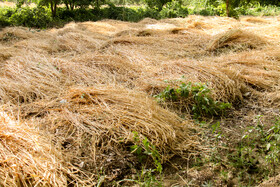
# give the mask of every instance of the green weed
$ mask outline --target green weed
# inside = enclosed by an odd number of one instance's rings
[[[156,176],[157,175],[161,176],[162,171],[161,158],[159,153],[154,145],[150,143],[146,137],[143,137],[143,139],[140,139],[138,132],[133,131],[134,136],[133,139],[134,145],[130,146],[131,152],[137,156],[139,160],[139,162],[143,164],[141,171],[137,173],[136,179],[124,179],[120,181],[118,181],[118,183],[125,182],[131,182],[136,183],[142,187],[146,187],[155,186],[159,187],[162,186],[162,181],[158,180]],[[149,157],[153,158],[153,162],[155,169],[148,168],[148,170],[144,165],[143,161],[144,162]]]
[[[162,172],[161,158],[159,153],[156,148],[155,145],[151,144],[145,136],[143,140],[140,140],[139,133],[134,131],[134,145],[131,146],[131,152],[135,154],[136,154],[140,161],[141,162],[149,156],[152,157],[154,164],[155,168],[157,168],[154,170],[160,173]]]
[[[249,185],[251,186],[256,184],[265,178],[275,176],[277,167],[280,162],[280,118],[274,121],[274,123],[270,128],[262,122],[261,117],[263,116],[257,116],[256,121],[257,119],[256,125],[248,127],[240,137],[240,139],[235,141],[235,143],[228,141],[219,122],[209,125],[208,129],[213,134],[208,137],[208,144],[210,141],[210,154],[201,156],[194,159],[194,163],[193,167],[202,167],[208,164],[213,165],[217,165],[224,166],[214,172],[218,172],[223,183],[226,184],[233,178],[239,179],[238,185]],[[231,179],[229,177],[229,173],[225,171],[232,171]],[[203,124],[202,128],[206,128],[206,124]]]
[[[231,107],[231,104],[217,101],[214,100],[211,94],[211,91],[206,84],[202,83],[192,83],[190,82],[186,84],[185,82],[181,82],[181,84],[178,88],[174,88],[169,86],[165,88],[166,89],[161,92],[155,96],[158,100],[160,102],[168,102],[179,103],[185,105],[186,108],[190,108],[192,114],[195,119],[199,119],[203,117],[223,116],[225,113],[225,111]]]

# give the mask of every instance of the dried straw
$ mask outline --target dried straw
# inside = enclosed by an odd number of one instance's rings
[[[9,182],[4,184],[16,185],[19,179],[26,185],[32,184],[65,186],[69,178],[67,167],[71,168],[76,167],[77,172],[70,177],[76,185],[89,184],[83,172],[97,174],[103,168],[108,176],[105,180],[112,180],[130,173],[130,163],[137,164],[137,158],[130,153],[129,147],[134,144],[132,131],[137,131],[141,138],[147,137],[157,148],[165,162],[175,155],[182,157],[201,149],[192,120],[178,117],[177,112],[159,105],[152,97],[164,89],[167,85],[178,86],[175,80],[184,76],[184,82],[206,82],[212,90],[215,99],[239,104],[245,98],[256,96],[265,104],[276,105],[279,101],[280,70],[279,65],[279,27],[277,17],[265,24],[255,24],[244,21],[239,22],[233,19],[216,17],[191,16],[184,19],[175,19],[157,20],[145,19],[138,23],[132,23],[108,20],[98,22],[70,23],[63,28],[38,32],[22,28],[5,28],[0,33],[0,102],[8,108],[6,112],[18,114],[19,126],[0,125],[4,140],[11,143],[13,150],[20,152],[15,159],[9,160],[9,166],[18,165],[25,168],[16,170],[21,172],[15,179],[3,172]],[[25,124],[32,124],[40,129],[40,133],[52,135],[49,141],[42,138],[43,143],[38,140],[40,146],[39,155],[29,148],[36,147],[38,134],[29,129]],[[16,134],[37,139],[14,139]],[[42,170],[51,172],[45,180]],[[36,160],[37,156],[47,157],[45,160]],[[6,172],[6,167],[2,163],[0,170]],[[57,146],[58,150],[50,149],[51,145]],[[39,170],[33,170],[33,161]],[[13,136],[9,136],[3,132],[9,132]],[[69,161],[73,164],[64,166]],[[172,83],[164,83],[165,79]],[[23,163],[18,160],[28,160]],[[185,116],[191,115],[187,111]],[[3,154],[8,154],[6,149]]]
[[[212,39],[208,45],[207,48],[208,51],[217,51],[220,49],[226,48],[249,49],[254,49],[259,48],[265,44],[267,44],[267,43],[264,38],[261,37],[249,32],[239,29],[232,29],[224,33],[220,34],[219,34]]]
[[[89,178],[83,181],[75,174],[79,169],[62,160],[61,154],[52,147],[46,137],[38,132],[37,130],[29,126],[29,124],[24,124],[14,120],[13,118],[9,116],[2,110],[0,113],[0,186],[66,186],[72,183],[75,184],[85,185]]]

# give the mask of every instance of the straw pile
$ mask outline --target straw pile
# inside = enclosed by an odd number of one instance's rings
[[[53,133],[55,136],[54,140],[59,147],[66,152],[74,165],[78,165],[84,163],[83,167],[96,172],[94,166],[102,167],[108,158],[101,155],[103,155],[111,152],[115,155],[108,156],[113,163],[120,163],[125,158],[122,156],[125,152],[129,156],[129,145],[133,145],[134,132],[138,132],[142,138],[149,137],[149,141],[156,146],[162,155],[162,160],[168,160],[172,154],[179,155],[184,151],[189,151],[198,149],[195,135],[189,129],[192,125],[182,121],[178,116],[161,107],[153,100],[145,94],[136,92],[123,88],[117,88],[113,86],[99,86],[92,87],[83,87],[73,88],[67,91],[63,97],[48,103],[44,102],[37,102],[30,104],[24,105],[21,110],[26,112],[21,114],[21,118],[28,119],[36,119],[41,128]],[[128,167],[128,163],[124,162],[122,167]],[[108,168],[103,168],[107,171]]]
[[[22,28],[5,28],[0,33],[0,101],[7,113],[17,114],[17,120],[22,122],[21,126],[12,126],[3,121],[1,128],[13,135],[40,137],[26,126],[27,130],[22,126],[30,124],[44,134],[50,134],[52,138],[39,140],[39,155],[29,148],[36,147],[36,140],[17,139],[3,135],[6,139],[16,141],[8,145],[15,151],[25,151],[29,154],[17,154],[17,159],[7,160],[3,158],[0,163],[9,161],[10,166],[19,165],[24,168],[19,176],[28,184],[34,184],[66,186],[70,173],[65,167],[74,167],[80,171],[69,177],[78,185],[86,177],[85,173],[93,173],[94,178],[102,168],[107,181],[118,180],[131,173],[131,165],[138,165],[139,161],[130,151],[130,146],[134,144],[133,131],[138,132],[141,139],[145,137],[159,150],[163,163],[175,156],[184,157],[201,149],[196,129],[189,113],[185,114],[186,119],[179,118],[180,111],[159,105],[152,96],[159,93],[167,86],[179,86],[178,78],[184,76],[184,82],[205,82],[213,91],[213,97],[220,101],[230,102],[237,106],[245,99],[253,97],[256,103],[262,100],[261,104],[280,104],[279,87],[280,82],[279,53],[277,26],[270,23],[248,28],[244,24],[232,19],[213,17],[207,18],[191,16],[185,19],[150,20],[146,19],[138,23],[131,23],[108,20],[97,22],[71,23],[60,29],[53,29],[39,32]],[[21,160],[31,161],[27,155],[31,155],[36,162],[38,171]],[[12,178],[0,185],[16,184],[19,179]],[[53,173],[48,174],[49,178],[43,178],[42,168]],[[61,169],[51,170],[45,167]],[[45,157],[42,161],[37,156]],[[264,29],[263,34],[258,29]],[[3,171],[4,165],[0,165]]]
[[[244,31],[240,29],[232,29],[224,33],[216,35],[214,38],[209,44],[207,47],[208,52],[209,51],[216,51],[216,52],[225,48],[228,48],[232,50],[237,50],[254,49],[259,48],[267,43],[264,38],[261,37],[249,32]]]
[[[241,21],[248,22],[256,24],[266,24],[271,23],[269,21],[263,18],[259,17],[245,17],[241,18]]]
[[[68,163],[64,162],[61,158],[61,154],[54,149],[46,138],[37,132],[38,131],[27,124],[23,124],[16,121],[1,110],[0,117],[0,181],[0,185],[3,186],[66,186],[70,184],[87,184],[81,181],[74,173],[78,171],[77,168]]]

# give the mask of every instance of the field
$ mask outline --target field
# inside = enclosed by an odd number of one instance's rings
[[[94,22],[70,23],[59,29],[40,30],[21,27],[7,27],[0,30],[0,99],[1,103],[0,122],[0,186],[138,186],[198,186],[279,185],[278,169],[279,157],[278,138],[280,93],[280,17],[242,17],[238,20],[222,17],[189,16],[185,18],[180,18],[157,20],[147,18],[137,23],[108,20]],[[209,98],[216,102],[229,103],[233,105],[220,114],[215,111],[209,115],[196,116],[197,112],[193,107],[196,100],[186,99],[169,99],[173,91],[187,84],[199,87],[203,97],[209,104]],[[211,90],[208,95],[207,89]]]

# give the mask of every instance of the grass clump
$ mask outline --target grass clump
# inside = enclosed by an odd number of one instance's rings
[[[177,88],[173,88],[169,86],[165,88],[165,90],[161,92],[157,95],[155,97],[159,99],[160,102],[171,102],[176,105],[176,104],[181,103],[179,104],[184,105],[188,112],[189,111],[190,111],[194,118],[197,119],[204,117],[210,117],[224,115],[226,110],[230,108],[232,104],[228,103],[220,102],[215,100],[211,94],[211,91],[206,84],[200,83],[190,83],[192,82],[187,83],[181,82],[181,85]]]

